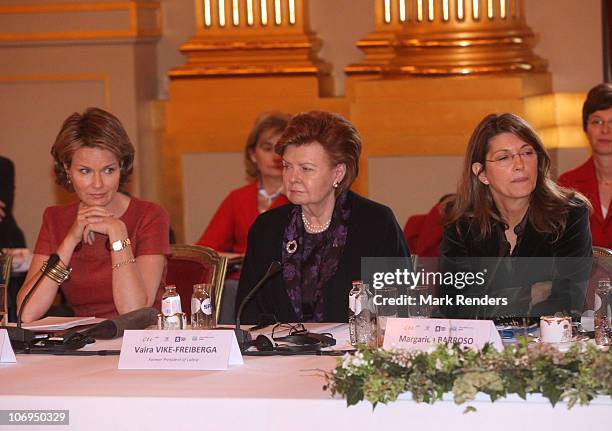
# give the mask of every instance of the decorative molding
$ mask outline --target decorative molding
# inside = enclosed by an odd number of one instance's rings
[[[309,29],[307,16],[308,0],[196,0],[196,21],[198,29],[195,35],[180,48],[187,57],[187,64],[170,70],[169,74],[171,78],[230,76],[301,75],[309,75],[325,77],[329,75],[330,67],[315,56],[322,43]]]
[[[363,61],[348,66],[345,70],[348,75],[400,75],[435,76],[519,72],[545,72],[548,64],[532,52],[537,39],[526,23],[524,0],[375,0],[376,24],[375,31],[357,43],[358,47],[365,52],[366,57]]]
[[[68,74],[46,75],[0,75],[0,84],[4,83],[21,82],[45,82],[52,81],[63,82],[74,81],[78,82],[91,81],[98,81],[103,83],[104,92],[105,108],[112,111],[111,80],[110,75],[104,74],[94,74],[82,73],[80,74]]]
[[[29,16],[32,20],[32,26],[23,31],[0,31],[0,42],[28,42],[78,40],[99,40],[145,38],[158,38],[161,34],[161,7],[159,1],[132,1],[62,3],[0,6],[0,30],[2,21],[21,18],[27,22]],[[46,20],[50,22],[54,19],[64,23],[78,24],[78,20],[73,19],[74,14],[81,13],[88,13],[97,14],[101,23],[104,18],[109,19],[108,14],[117,11],[122,12],[120,20],[113,16],[113,27],[109,29],[88,29],[49,31],[35,25],[40,23],[40,15],[45,15]]]

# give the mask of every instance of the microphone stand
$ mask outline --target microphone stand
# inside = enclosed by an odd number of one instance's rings
[[[269,279],[280,271],[282,265],[277,261],[273,261],[269,267],[265,274],[241,302],[236,315],[235,332],[236,336],[241,352],[243,352],[250,347],[252,339],[249,331],[243,330],[240,327],[240,321],[243,310],[253,297]]]
[[[30,353],[30,345],[35,336],[33,331],[22,328],[22,314],[25,307],[33,293],[41,282],[43,278],[51,268],[55,266],[59,260],[59,256],[54,253],[48,259],[46,268],[41,273],[35,282],[25,296],[17,313],[17,324],[15,327],[11,326],[1,327],[7,330],[11,344],[14,350],[26,353]]]

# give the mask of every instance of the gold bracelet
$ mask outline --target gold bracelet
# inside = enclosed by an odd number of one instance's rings
[[[133,258],[123,261],[122,261],[112,265],[112,269],[114,270],[119,268],[123,266],[128,264],[135,263],[137,259]]]
[[[59,259],[54,266],[47,269],[48,261],[44,261],[41,270],[45,275],[56,283],[61,284],[68,278],[72,268],[65,268]]]

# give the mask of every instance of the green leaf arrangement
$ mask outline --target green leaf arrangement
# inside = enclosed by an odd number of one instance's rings
[[[488,344],[480,351],[469,349],[465,350],[456,345],[450,346],[440,345],[431,352],[388,351],[362,346],[354,353],[339,358],[335,369],[325,374],[327,382],[323,389],[346,398],[348,407],[366,399],[375,407],[379,403],[386,404],[396,400],[400,394],[410,392],[414,401],[432,404],[441,399],[445,393],[452,393],[456,404],[462,404],[474,400],[478,392],[488,394],[492,402],[513,393],[525,399],[528,394],[540,393],[554,406],[560,401],[567,402],[568,410],[576,404],[586,405],[597,395],[612,396],[612,349],[601,350],[591,343],[584,345],[576,343],[565,354],[546,344],[528,344],[526,339],[521,339],[517,344],[505,347],[500,353]],[[468,407],[465,411],[473,411],[474,407]]]

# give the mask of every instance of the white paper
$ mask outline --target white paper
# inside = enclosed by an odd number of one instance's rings
[[[226,370],[231,365],[240,365],[244,363],[235,334],[233,330],[131,330],[124,333],[118,367],[120,369],[167,369],[178,370],[182,369],[195,370]]]
[[[69,329],[77,326],[95,324],[105,320],[100,318],[90,317],[45,317],[45,318],[29,323],[21,325],[25,329],[41,331],[56,331]]]
[[[498,351],[503,349],[501,338],[492,320],[440,319],[403,318],[389,318],[387,324],[383,345],[383,349],[397,349],[429,351],[439,344],[452,344],[456,342],[465,347],[480,349],[487,343],[491,343]]]
[[[0,329],[0,363],[16,363],[16,357],[12,348],[8,334],[7,329]]]

